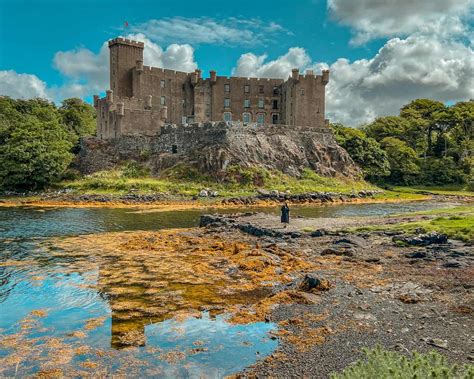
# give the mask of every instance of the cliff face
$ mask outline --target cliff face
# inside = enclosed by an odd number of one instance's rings
[[[255,165],[273,170],[277,169],[293,176],[298,176],[304,168],[310,168],[320,174],[327,176],[340,176],[353,177],[361,172],[344,149],[337,145],[331,132],[325,128],[293,128],[278,126],[269,126],[258,128],[228,126],[223,123],[193,125],[185,127],[167,127],[162,129],[161,135],[152,137],[138,136],[128,136],[113,140],[105,141],[94,138],[82,139],[81,150],[76,158],[75,165],[83,174],[113,168],[124,161],[132,159],[143,162],[151,168],[153,174],[157,174],[164,169],[168,168],[179,162],[185,162],[196,167],[203,172],[210,173],[217,176],[230,165],[236,165],[247,167]]]

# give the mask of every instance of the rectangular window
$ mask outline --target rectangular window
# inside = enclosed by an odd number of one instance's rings
[[[161,80],[160,82],[160,86],[161,88],[165,88],[165,80]]]
[[[264,93],[264,86],[263,85],[259,85],[259,93],[262,94]]]
[[[230,100],[229,98],[225,98],[224,101],[224,106],[225,108],[229,108],[230,106]]]
[[[259,99],[258,102],[258,107],[261,109],[265,108],[264,107],[264,99]]]
[[[244,85],[244,93],[249,93],[250,91],[250,86],[248,85]]]
[[[243,123],[246,124],[250,123],[251,121],[251,117],[250,113],[246,113],[248,112],[244,113],[243,114]]]
[[[264,114],[260,113],[257,116],[257,124],[262,125],[264,124],[264,120],[265,120]]]
[[[166,99],[165,96],[161,96],[160,101],[160,103],[163,107],[166,103]]]
[[[250,108],[250,100],[248,99],[244,99],[244,107],[246,108]]]
[[[224,91],[226,92],[230,92],[230,84],[225,84],[224,87]]]
[[[278,124],[279,122],[279,115],[277,114],[272,114],[272,124]]]
[[[233,121],[232,120],[232,114],[229,112],[224,112],[223,116],[223,120],[227,122]]]
[[[273,95],[278,95],[278,88],[279,87],[275,86],[273,88]]]
[[[272,108],[274,109],[278,109],[278,100],[273,100],[272,103]]]

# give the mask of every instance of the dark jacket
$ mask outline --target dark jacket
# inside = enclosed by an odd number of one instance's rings
[[[286,205],[285,205],[281,207],[281,222],[284,223],[289,223],[289,216],[290,210],[288,206]]]

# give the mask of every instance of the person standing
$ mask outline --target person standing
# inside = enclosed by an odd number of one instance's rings
[[[283,206],[281,208],[281,223],[284,223],[285,225],[284,227],[286,228],[289,223],[290,211],[290,210],[288,205],[286,201]]]

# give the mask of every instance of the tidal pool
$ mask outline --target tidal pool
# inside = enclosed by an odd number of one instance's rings
[[[278,343],[268,335],[277,328],[273,323],[253,322],[237,325],[229,322],[224,305],[256,302],[266,294],[265,290],[256,291],[256,279],[239,276],[221,266],[218,254],[212,256],[191,247],[200,245],[185,234],[179,238],[190,241],[186,252],[173,241],[157,241],[143,232],[140,246],[135,246],[134,233],[113,233],[122,232],[195,227],[201,214],[211,210],[144,213],[129,209],[93,208],[0,208],[0,376],[22,376],[40,373],[47,376],[112,375],[182,377],[222,377],[239,371],[274,351]],[[293,214],[315,217],[380,215],[435,208],[447,204],[419,202],[404,204],[339,205],[327,207],[293,207]],[[276,207],[259,210],[267,212],[279,212]],[[217,244],[215,249],[231,249]],[[249,260],[246,264],[252,265],[260,262]],[[127,247],[121,253],[117,246]]]

